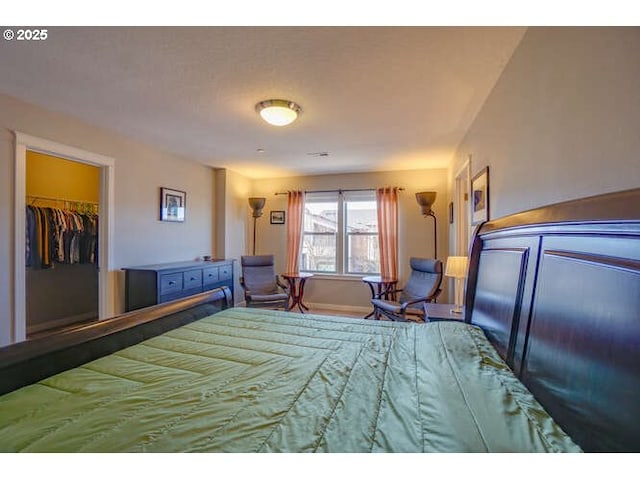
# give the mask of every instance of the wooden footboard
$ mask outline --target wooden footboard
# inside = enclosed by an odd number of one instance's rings
[[[223,309],[231,306],[231,293],[227,286],[185,298],[145,308],[107,319],[68,329],[58,334],[18,343],[4,348],[0,350],[0,394],[6,393],[68,369],[73,368],[172,329],[199,319]]]
[[[486,223],[477,231],[472,247],[466,301],[466,318],[483,329],[503,358],[564,430],[586,451],[640,451],[640,294],[640,188],[551,206]]]

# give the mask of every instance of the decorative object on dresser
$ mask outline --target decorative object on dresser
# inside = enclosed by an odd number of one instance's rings
[[[464,280],[467,276],[468,257],[464,256],[450,256],[447,260],[444,275],[455,279],[455,306],[451,309],[451,313],[460,314],[462,313],[463,296],[464,286]]]
[[[471,182],[472,202],[471,206],[472,224],[475,225],[489,220],[489,167],[487,166],[479,172],[473,177]]]
[[[175,222],[185,222],[186,204],[186,192],[169,188],[161,187],[160,216],[160,221]]]
[[[125,272],[125,312],[185,297],[224,286],[228,287],[233,298],[234,279],[233,272],[233,260],[221,260],[207,261],[189,261],[129,267],[123,268]]]
[[[437,258],[437,220],[435,215],[431,208],[436,198],[437,192],[416,192],[416,198],[417,202],[420,206],[422,215],[426,217],[432,217],[434,221],[434,258]]]
[[[255,255],[256,249],[256,222],[257,218],[261,217],[263,212],[262,211],[265,205],[266,199],[261,197],[251,197],[247,199],[252,210],[253,224],[253,246],[252,255],[256,256]]]

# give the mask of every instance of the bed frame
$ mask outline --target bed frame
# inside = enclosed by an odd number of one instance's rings
[[[476,231],[471,248],[465,308],[467,321],[481,327],[510,367],[563,429],[586,451],[640,451],[640,189],[557,204],[484,223]],[[19,388],[205,316],[229,304],[230,292],[223,288],[178,301],[147,308],[50,337],[32,340],[0,349],[0,394]]]
[[[189,297],[141,309],[108,319],[68,328],[55,335],[46,336],[14,344],[0,349],[0,395],[39,381],[50,376],[107,355],[145,340],[217,312],[231,306],[232,293],[226,286]]]
[[[470,323],[480,326],[506,362],[556,421],[585,451],[640,451],[640,189],[592,197],[533,210],[486,223],[477,228],[470,251],[470,263],[466,297],[466,317]]]

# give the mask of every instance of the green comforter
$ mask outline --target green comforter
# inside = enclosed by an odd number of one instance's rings
[[[423,325],[373,321],[235,308],[214,315],[0,397],[0,452],[477,452],[579,451],[507,368],[479,329],[462,323],[442,322]]]

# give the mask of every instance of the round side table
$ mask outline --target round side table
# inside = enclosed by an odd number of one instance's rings
[[[392,292],[395,290],[398,280],[397,278],[376,276],[367,276],[362,278],[362,281],[366,283],[370,288],[372,299],[377,298],[381,298],[395,300],[395,294]],[[369,318],[374,315],[375,309],[364,317]]]
[[[301,314],[305,311],[310,309],[303,303],[304,287],[306,280],[312,277],[313,273],[306,273],[302,272],[296,273],[289,272],[280,275],[287,280],[290,288],[290,295],[291,303],[288,310],[291,310],[297,306]]]

